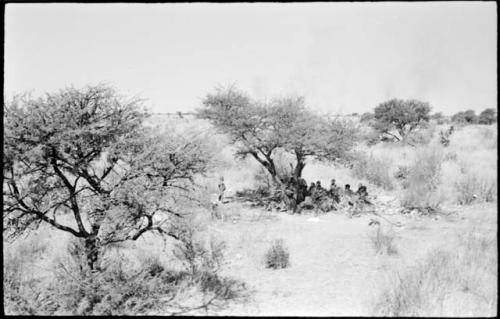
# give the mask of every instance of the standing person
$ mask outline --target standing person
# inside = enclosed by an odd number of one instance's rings
[[[298,181],[298,187],[297,200],[297,204],[299,204],[304,201],[306,196],[307,196],[307,183],[305,179],[301,178],[299,178]]]
[[[293,213],[295,213],[297,209],[297,202],[295,198],[295,180],[292,178],[288,183],[285,188],[284,191],[284,200],[286,205],[286,209],[292,212]]]
[[[221,176],[219,181],[218,188],[218,198],[219,202],[222,202],[224,194],[224,192],[226,189],[226,187],[224,183],[224,178],[225,177]]]
[[[340,201],[340,194],[339,187],[337,187],[335,178],[334,180],[333,178],[331,181],[329,192],[328,192],[330,197],[337,203],[341,202]]]

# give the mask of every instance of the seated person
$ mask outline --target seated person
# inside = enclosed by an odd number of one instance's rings
[[[350,189],[350,185],[349,184],[345,184],[344,195],[347,196],[351,196],[355,193]]]
[[[316,186],[314,182],[312,182],[307,191],[307,196],[312,196],[313,192],[314,193]]]
[[[320,200],[324,195],[325,197],[327,193],[325,189],[321,186],[321,182],[319,181],[317,181],[315,186],[315,190],[313,194],[311,194],[313,201],[316,201]]]
[[[357,195],[360,202],[368,204],[372,204],[371,203],[368,199],[368,196],[367,187],[363,185],[360,183],[357,192],[356,190],[356,195]]]
[[[357,195],[364,196],[368,196],[367,189],[367,187],[360,183],[358,187],[358,190],[356,192]]]

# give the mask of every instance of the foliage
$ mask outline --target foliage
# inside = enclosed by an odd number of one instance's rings
[[[454,184],[455,189],[457,192],[457,200],[460,205],[466,205],[470,204],[475,201],[478,202],[493,202],[496,200],[497,188],[497,182],[496,177],[489,178],[481,177],[476,174],[472,172],[465,172]]]
[[[400,165],[394,175],[394,176],[396,179],[405,180],[409,177],[410,173],[410,167],[404,165]]]
[[[288,250],[284,245],[283,239],[274,240],[271,246],[267,252],[266,251],[265,260],[266,268],[278,269],[281,268],[287,268],[289,265],[289,254]]]
[[[232,279],[220,276],[214,267],[198,269],[194,273],[187,271],[175,271],[167,269],[157,257],[148,256],[140,259],[138,265],[122,253],[106,257],[100,272],[92,272],[86,263],[86,255],[81,253],[84,243],[80,238],[72,241],[68,247],[68,252],[58,261],[53,269],[54,277],[47,281],[28,279],[18,276],[10,280],[23,289],[14,295],[12,287],[8,291],[9,297],[5,299],[7,313],[17,315],[21,314],[46,315],[133,315],[153,313],[182,314],[198,308],[208,309],[221,307],[228,301],[242,297],[246,287],[241,283]],[[202,299],[195,302],[190,299]]]
[[[174,253],[177,258],[183,263],[186,269],[192,274],[208,271],[217,272],[222,267],[224,260],[224,251],[226,246],[224,242],[218,241],[213,238],[210,239],[208,245],[198,238],[196,236],[196,232],[194,226],[185,226],[179,234],[179,241],[176,243]]]
[[[430,120],[431,119],[437,122],[436,123],[436,124],[441,125],[447,122],[447,118],[444,116],[442,112],[436,112],[430,116]]]
[[[478,123],[481,124],[485,124],[489,125],[497,122],[497,112],[495,109],[491,108],[487,108],[481,112],[478,118]]]
[[[373,113],[369,112],[366,112],[362,114],[360,118],[360,122],[370,122],[375,118]]]
[[[326,118],[313,113],[307,109],[303,98],[288,97],[264,102],[253,100],[244,93],[232,88],[224,89],[219,87],[214,94],[208,94],[203,103],[205,107],[198,111],[198,117],[208,119],[219,131],[228,135],[237,148],[236,156],[243,158],[250,155],[265,168],[272,178],[273,182],[284,188],[291,176],[300,177],[308,159],[335,161],[349,161],[349,151],[354,145],[356,138],[356,127],[349,122],[339,118]],[[291,164],[290,171],[285,167],[286,176],[281,172],[276,162],[276,157],[279,151],[284,151],[293,155],[295,162]]]
[[[208,159],[198,142],[171,135],[154,135],[152,131],[142,126],[143,120],[147,115],[138,99],[124,99],[109,87],[98,85],[80,89],[68,88],[35,100],[22,95],[4,104],[5,135],[4,144],[4,233],[14,239],[28,230],[37,228],[41,223],[49,224],[76,237],[85,239],[85,248],[91,267],[97,261],[99,246],[118,241],[135,240],[148,230],[176,236],[155,222],[155,214],[164,213],[174,216],[181,216],[173,208],[173,200],[189,193],[193,176],[206,170]],[[62,223],[58,217],[68,211],[76,228]]]
[[[450,138],[454,130],[454,126],[452,125],[446,130],[445,131],[441,130],[439,133],[440,140],[439,140],[442,145],[446,147],[449,146],[450,142]]]
[[[429,113],[431,109],[430,105],[426,102],[422,102],[417,100],[409,100],[393,99],[377,105],[374,110],[374,115],[375,121],[373,125],[375,128],[381,132],[389,134],[400,140],[404,139],[408,133],[419,127],[424,123],[429,121]],[[400,135],[398,136],[390,133],[395,130]]]
[[[423,123],[420,128],[420,129],[409,132],[406,136],[405,142],[410,145],[415,147],[416,146],[420,146],[429,144],[435,135],[436,128],[435,124]]]
[[[475,124],[478,122],[478,118],[474,110],[468,110],[460,112],[459,112],[453,115],[451,119],[453,123],[462,124]]]

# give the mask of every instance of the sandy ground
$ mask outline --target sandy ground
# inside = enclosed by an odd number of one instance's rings
[[[246,282],[251,293],[248,302],[233,305],[217,314],[222,315],[317,316],[367,316],[373,314],[373,303],[388,275],[396,269],[403,269],[413,264],[434,247],[442,247],[458,234],[474,227],[487,231],[496,232],[496,205],[472,206],[461,210],[453,218],[441,218],[436,220],[425,217],[421,218],[407,218],[399,216],[387,216],[403,223],[403,227],[392,227],[382,220],[381,227],[395,234],[398,255],[376,255],[369,237],[375,230],[374,226],[368,226],[370,219],[376,217],[371,214],[351,219],[341,214],[329,213],[315,218],[311,215],[288,215],[284,213],[274,213],[269,216],[255,208],[248,208],[241,204],[231,203],[222,207],[228,217],[233,211],[238,218],[214,222],[209,226],[209,232],[216,234],[228,243],[227,255],[228,263],[224,270],[225,274]],[[273,270],[264,268],[263,257],[272,240],[282,238],[289,250],[291,266],[287,269]]]
[[[397,271],[402,271],[422,260],[431,249],[456,245],[455,239],[457,235],[472,230],[485,234],[497,233],[497,204],[485,204],[462,207],[447,207],[449,211],[457,210],[457,214],[448,218],[408,217],[395,213],[383,214],[388,220],[401,222],[402,227],[391,226],[387,221],[371,214],[350,219],[343,212],[333,212],[315,217],[311,214],[291,215],[284,212],[266,212],[259,208],[253,208],[241,203],[226,203],[220,208],[225,220],[210,220],[208,213],[200,219],[204,222],[204,234],[224,240],[227,246],[225,252],[226,263],[221,274],[245,282],[248,289],[248,298],[244,301],[230,303],[226,308],[208,314],[246,316],[372,316],[374,304],[383,287],[387,285],[389,277]],[[378,226],[368,226],[371,219],[379,220],[383,229],[394,234],[398,253],[392,256],[376,254],[370,239]],[[283,239],[290,254],[290,266],[285,269],[274,270],[265,268],[264,256],[274,239]],[[173,266],[169,248],[160,243],[156,237],[152,236],[138,242],[124,253],[144,253],[159,256],[171,267]],[[52,250],[64,253],[64,244],[68,238],[62,232],[50,232],[48,239]],[[33,271],[38,275],[49,274],[50,260],[40,260]],[[189,313],[205,315],[205,311]]]

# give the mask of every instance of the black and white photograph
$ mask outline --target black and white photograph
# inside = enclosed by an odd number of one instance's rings
[[[4,4],[3,209],[3,315],[90,316],[409,317],[496,317],[498,304],[498,252],[497,3],[493,1],[430,1],[426,2],[321,2],[35,3],[9,2]]]

